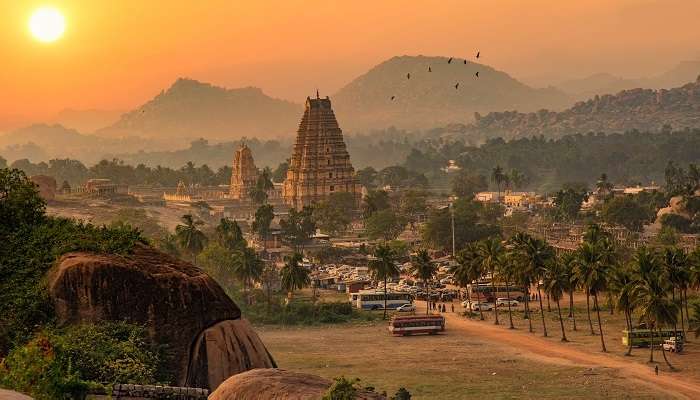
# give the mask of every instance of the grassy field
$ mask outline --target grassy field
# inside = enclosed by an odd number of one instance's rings
[[[665,399],[667,395],[618,378],[613,369],[563,366],[537,362],[525,357],[516,349],[474,337],[469,337],[448,331],[438,336],[393,337],[387,333],[385,321],[373,323],[292,328],[257,327],[258,332],[281,368],[311,373],[330,378],[341,376],[360,378],[363,384],[392,394],[401,386],[406,387],[416,399],[473,399],[478,398],[501,399],[556,399],[560,398],[581,399],[603,398],[624,399]]]

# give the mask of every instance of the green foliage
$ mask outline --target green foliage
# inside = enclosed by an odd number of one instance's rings
[[[454,214],[455,238],[456,249],[458,250],[464,247],[467,243],[475,241],[498,234],[500,231],[499,227],[487,223],[483,218],[483,204],[470,199],[459,199],[453,204]],[[447,207],[443,209],[435,210],[431,212],[422,232],[423,240],[432,246],[446,250],[450,250],[452,245],[451,212]]]
[[[401,215],[398,214],[391,209],[385,209],[380,211],[375,212],[369,217],[365,219],[365,229],[367,236],[371,239],[378,239],[380,238],[387,241],[395,239],[404,229],[407,223],[407,219]]]
[[[197,261],[197,265],[205,271],[210,276],[214,279],[228,292],[234,291],[238,285],[236,278],[236,273],[234,257],[233,253],[228,249],[216,242],[212,242],[207,245],[198,256]]]
[[[428,186],[427,178],[421,173],[410,170],[402,166],[389,166],[378,172],[375,179],[378,181],[381,186],[389,186],[393,188],[424,188]]]
[[[116,212],[110,224],[111,227],[127,226],[138,229],[144,236],[150,239],[156,239],[161,238],[168,234],[167,229],[158,224],[158,220],[148,215],[148,214],[144,209],[136,208],[119,208]]]
[[[279,297],[273,295],[270,306],[262,302],[251,305],[241,304],[247,319],[256,324],[293,326],[298,325],[307,326],[311,325],[347,323],[354,321],[364,321],[376,319],[373,313],[354,309],[349,302],[322,302],[314,303],[306,299],[298,299],[290,301],[287,305],[283,305]]]
[[[585,188],[565,187],[555,194],[554,203],[556,212],[555,217],[562,220],[575,220],[578,216],[582,203],[586,200],[587,196]]]
[[[601,211],[601,216],[604,221],[608,223],[621,225],[633,231],[641,231],[644,224],[652,222],[655,216],[656,208],[647,204],[642,203],[642,199],[635,196],[626,196],[628,195],[613,198],[605,203]]]
[[[316,224],[313,217],[313,208],[306,206],[305,205],[300,212],[295,209],[290,209],[287,218],[280,220],[280,225],[282,236],[282,240],[287,244],[297,249],[305,244],[316,231]]]
[[[175,230],[177,239],[180,247],[186,251],[195,258],[198,253],[202,251],[207,242],[207,238],[203,232],[197,227],[203,224],[203,221],[195,220],[191,214],[182,215],[181,221],[182,219],[183,224],[177,225]]]
[[[114,383],[153,384],[157,382],[161,363],[158,349],[148,342],[145,328],[120,322],[84,325],[70,327],[63,330],[47,330],[38,334],[29,342],[12,350],[0,366],[0,385],[32,394],[37,399],[59,399],[68,394],[78,399],[90,386],[107,385]]]
[[[285,180],[289,166],[289,160],[282,162],[275,168],[271,175],[272,181],[277,183],[281,183]]]
[[[288,257],[284,266],[280,272],[282,289],[283,287],[290,295],[293,291],[304,288],[310,284],[310,274],[308,270],[299,263],[302,261],[302,255],[298,253],[295,253]]]
[[[366,167],[357,171],[356,176],[360,184],[369,190],[372,190],[376,188],[375,180],[377,176],[377,172],[374,168],[370,166],[371,167]]]
[[[392,398],[392,400],[411,400],[411,396],[410,392],[406,389],[402,387],[401,387]]]
[[[486,177],[483,175],[471,173],[461,169],[452,180],[452,191],[455,196],[472,199],[476,193],[487,190],[488,188],[488,183]]]
[[[256,211],[254,216],[254,220],[252,224],[252,229],[261,239],[265,239],[269,235],[271,222],[273,221],[274,217],[274,209],[272,205],[267,204],[259,207]]]
[[[313,217],[318,227],[325,233],[333,235],[346,230],[352,221],[352,213],[356,208],[356,202],[354,197],[351,193],[343,192],[331,193],[328,198],[317,203],[313,208]]]
[[[367,193],[363,200],[362,208],[363,218],[369,218],[373,214],[379,211],[385,210],[390,208],[391,206],[388,193],[383,190],[372,190]]]
[[[41,222],[44,218],[45,203],[38,195],[36,187],[26,176],[23,172],[16,169],[0,169],[0,222],[0,237],[25,228],[33,226]]]
[[[355,400],[358,390],[355,386],[360,381],[357,378],[352,380],[346,379],[344,376],[339,378],[335,378],[334,382],[324,395],[321,400]]]
[[[696,233],[693,225],[691,220],[681,215],[675,214],[666,214],[661,217],[661,221],[662,227],[667,227],[673,229],[678,232],[685,233]]]

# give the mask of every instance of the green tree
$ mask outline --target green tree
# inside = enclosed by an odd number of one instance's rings
[[[566,336],[560,304],[561,299],[565,290],[569,289],[570,282],[567,267],[561,262],[554,257],[550,262],[545,265],[543,277],[545,292],[554,299],[557,307],[558,317],[560,322],[561,334],[561,341],[565,342],[569,341]]]
[[[284,181],[286,177],[289,166],[289,160],[286,160],[286,161],[279,164],[277,168],[273,171],[272,176],[272,180],[275,182],[280,183]]]
[[[238,251],[246,247],[247,243],[237,222],[226,218],[221,218],[216,230],[216,234],[217,242],[223,247],[231,251]]]
[[[585,188],[581,189],[572,187],[566,187],[555,193],[554,200],[555,208],[557,217],[564,220],[575,220],[579,213],[582,203],[586,200],[587,196]]]
[[[234,253],[217,242],[210,242],[204,248],[198,256],[197,264],[201,268],[226,290],[226,292],[232,295],[237,288],[238,280],[239,282],[234,260]]]
[[[387,192],[383,190],[371,190],[366,195],[363,200],[362,208],[363,218],[369,218],[376,212],[388,209],[391,207],[389,196]]]
[[[483,214],[483,206],[479,203],[473,200],[467,199],[459,199],[453,204],[454,220],[455,243],[457,250],[463,248],[467,243],[477,241],[500,233],[500,228],[483,222],[482,218]],[[424,242],[436,248],[447,250],[451,249],[452,243],[452,217],[450,209],[446,207],[441,209],[434,210],[430,213],[422,231],[422,235]]]
[[[0,222],[0,237],[23,228],[34,226],[44,220],[45,203],[39,196],[35,185],[27,177],[24,172],[16,169],[0,169]]]
[[[321,201],[314,205],[313,210],[313,217],[319,229],[326,233],[333,235],[346,230],[352,221],[352,211],[356,209],[355,197],[351,193],[345,192],[332,193],[327,199]]]
[[[488,189],[488,183],[486,177],[482,175],[470,173],[462,170],[456,174],[452,180],[452,193],[458,197],[470,199],[474,198],[475,194]]]
[[[425,214],[428,208],[427,201],[428,194],[426,192],[417,190],[407,190],[402,193],[400,204],[400,212],[402,216],[404,216],[411,225],[414,230],[415,224],[420,216]]]
[[[181,217],[183,224],[177,225],[175,230],[177,238],[181,248],[188,252],[192,257],[193,263],[196,263],[197,254],[202,251],[207,241],[205,234],[197,227],[204,223],[196,219],[195,221],[191,214],[186,214]]]
[[[249,195],[254,203],[261,205],[266,204],[268,197],[268,192],[274,188],[273,182],[270,177],[271,173],[266,167],[258,177],[258,178],[254,187],[250,189]]]
[[[426,302],[426,315],[428,314],[430,301],[430,284],[432,280],[437,272],[437,266],[433,261],[426,249],[420,249],[413,258],[411,263],[412,267],[411,271],[414,277],[421,280],[424,284],[426,288],[427,301]]]
[[[306,206],[305,205],[300,212],[295,209],[290,209],[287,218],[280,219],[280,225],[282,240],[289,245],[291,245],[297,252],[309,240],[316,230],[316,225],[313,216],[313,208]]]
[[[491,181],[497,185],[498,197],[498,201],[501,202],[501,195],[500,197],[501,189],[501,185],[505,182],[506,178],[506,176],[501,166],[499,165],[498,165],[492,169],[491,174]]]
[[[385,245],[378,245],[374,252],[374,258],[370,260],[368,266],[374,277],[379,280],[384,282],[384,311],[383,318],[386,319],[387,313],[387,281],[400,273],[396,263],[396,256],[390,247]]]
[[[496,276],[496,272],[501,269],[501,265],[505,263],[504,256],[504,250],[501,244],[500,238],[496,237],[480,241],[477,245],[477,252],[484,271],[488,271],[490,275],[490,280],[492,288],[492,292],[496,294],[495,286]],[[499,325],[498,313],[494,297],[494,305],[493,309],[494,315],[494,324]]]
[[[237,278],[242,281],[244,290],[246,294],[246,300],[249,305],[251,303],[250,294],[254,282],[259,280],[264,267],[264,263],[258,256],[254,249],[247,247],[237,250],[233,255],[233,267]]]
[[[252,229],[258,236],[263,243],[268,236],[270,232],[270,226],[274,218],[274,209],[272,205],[267,204],[259,207],[256,211],[254,216],[254,220],[252,224]]]
[[[457,265],[453,267],[451,272],[454,274],[455,280],[460,287],[466,288],[474,282],[479,280],[483,276],[482,264],[478,253],[477,244],[473,242],[474,243],[468,243],[457,255]],[[468,302],[471,306],[471,291],[467,289]],[[480,319],[484,321],[483,311],[479,307]],[[469,310],[469,314],[471,317],[471,307]]]
[[[542,300],[541,290],[539,281],[548,263],[552,262],[554,258],[554,252],[552,247],[543,240],[526,235],[519,235],[515,242],[517,251],[519,252],[519,259],[521,266],[528,276],[527,281],[537,285],[538,296],[543,327],[543,336],[547,337],[547,331]]]
[[[403,232],[406,225],[406,220],[403,216],[399,215],[389,208],[375,213],[365,220],[365,229],[367,236],[371,239],[377,239],[381,238],[385,241],[389,241],[394,239]]]
[[[633,231],[641,231],[644,224],[652,221],[655,216],[655,209],[651,209],[640,204],[633,196],[626,195],[624,196],[616,197],[606,202],[601,211],[601,216],[604,221],[610,224],[616,224],[621,225]]]
[[[616,300],[615,305],[618,310],[624,312],[627,331],[631,332],[633,328],[632,317],[636,304],[636,290],[639,284],[638,278],[631,267],[622,267],[612,270],[610,276],[610,289]],[[629,341],[628,349],[625,355],[631,355],[632,351],[632,341]]]
[[[281,282],[282,288],[287,291],[287,295],[288,301],[292,299],[294,291],[302,289],[310,284],[310,275],[308,270],[300,264],[303,258],[301,254],[295,252],[293,255],[286,257],[285,265],[283,267],[280,272]]]
[[[375,181],[377,177],[377,171],[373,167],[369,166],[357,171],[356,176],[360,184],[369,190],[373,190],[377,187]]]

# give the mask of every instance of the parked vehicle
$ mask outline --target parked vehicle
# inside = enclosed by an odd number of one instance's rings
[[[391,334],[399,336],[403,336],[421,333],[427,333],[431,335],[437,334],[445,329],[445,320],[443,316],[439,315],[422,315],[420,316],[394,316],[391,320],[388,329]]]
[[[496,300],[496,307],[508,307],[510,303],[510,307],[516,307],[520,306],[518,301],[514,299],[503,298],[499,298],[497,299]]]
[[[492,303],[480,302],[471,301],[471,302],[468,300],[461,303],[463,307],[467,308],[473,311],[490,311],[494,309],[494,304]]]
[[[655,345],[661,345],[668,337],[682,342],[684,339],[684,332],[680,330],[667,329],[651,330],[644,328],[636,328],[631,331],[623,330],[622,343],[626,346],[632,345],[638,347],[648,347],[652,341],[652,336]]]
[[[679,353],[683,351],[683,341],[681,340],[675,340],[678,338],[672,337],[671,338],[664,341],[663,345],[662,345],[664,350],[672,352]]]
[[[396,311],[401,312],[414,312],[416,311],[416,307],[412,304],[405,304],[396,308]]]

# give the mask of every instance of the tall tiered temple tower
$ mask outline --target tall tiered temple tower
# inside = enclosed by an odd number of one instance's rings
[[[300,123],[289,167],[283,188],[283,195],[285,202],[291,207],[299,209],[323,199],[333,193],[346,192],[353,194],[358,204],[361,196],[361,188],[355,176],[355,172],[345,145],[342,134],[331,106],[330,98],[320,99],[317,94],[317,99],[306,98],[305,111]]]
[[[234,154],[230,187],[229,192],[229,198],[243,200],[249,198],[249,193],[251,188],[255,187],[259,175],[259,171],[255,165],[251,150],[244,142]]]

